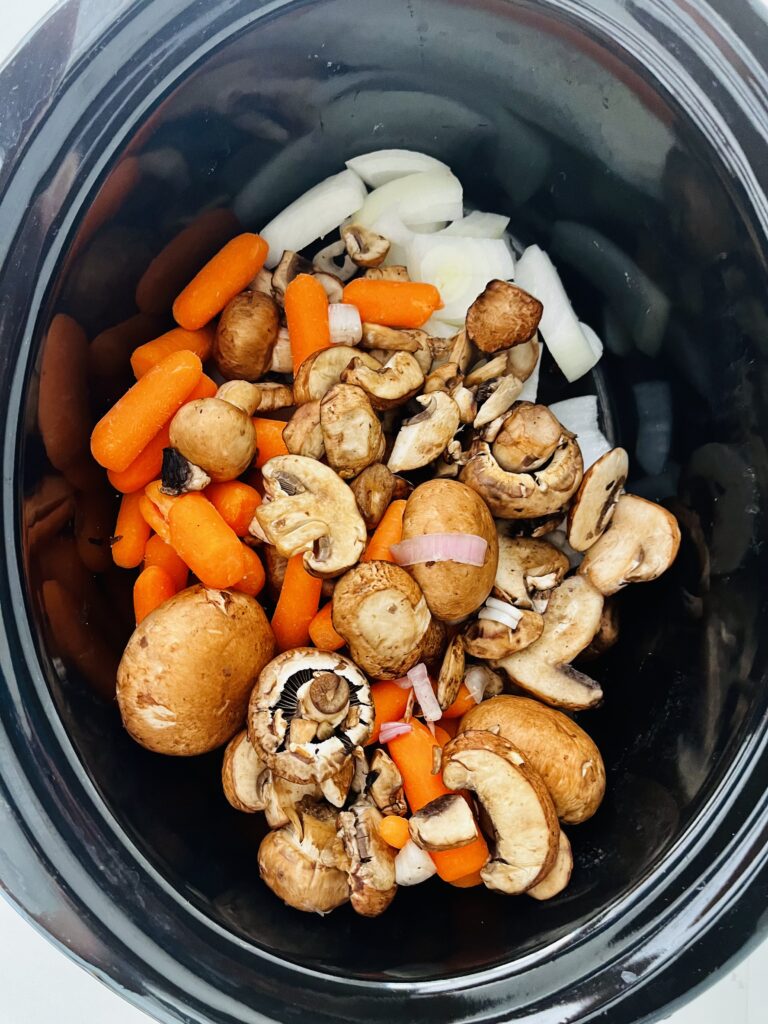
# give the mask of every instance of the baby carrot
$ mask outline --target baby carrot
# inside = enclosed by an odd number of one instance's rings
[[[88,448],[89,408],[87,377],[88,340],[82,327],[72,318],[64,314],[58,314],[52,320],[46,336],[42,356],[38,394],[38,424],[48,458],[55,468],[63,470]]]
[[[454,738],[458,731],[460,719],[458,718],[447,718],[443,717],[439,721],[435,723],[436,729],[440,729],[450,738]]]
[[[135,618],[137,626],[149,614],[177,592],[172,578],[164,569],[157,565],[150,565],[141,572],[134,583],[133,596]]]
[[[381,725],[389,721],[397,721],[402,718],[407,706],[409,694],[409,690],[399,687],[396,683],[389,681],[380,681],[371,685],[371,694],[375,712],[374,727],[371,736],[365,745],[369,746],[378,741]]]
[[[173,317],[179,325],[188,330],[196,330],[204,326],[226,306],[229,301],[245,288],[263,266],[268,253],[268,245],[258,234],[243,233],[230,240],[203,267],[179,294],[173,305]]]
[[[256,432],[257,453],[254,465],[260,469],[270,459],[276,456],[288,454],[288,450],[283,438],[283,431],[286,425],[284,421],[253,417],[252,421]]]
[[[467,711],[476,706],[476,701],[463,682],[454,701],[443,713],[443,719],[454,719],[461,718]]]
[[[123,495],[118,513],[112,545],[112,557],[115,564],[123,568],[132,568],[139,565],[142,560],[151,529],[142,515],[139,505],[140,499],[144,496],[139,492]]]
[[[240,537],[245,537],[256,510],[262,502],[262,497],[254,488],[238,480],[210,484],[205,490],[205,496],[217,509],[224,520],[235,532]]]
[[[143,376],[155,365],[172,352],[184,350],[193,351],[203,363],[210,357],[215,333],[212,327],[207,326],[197,330],[191,331],[176,327],[141,345],[133,351],[130,361],[135,377],[139,379]]]
[[[300,274],[288,284],[285,292],[284,305],[295,375],[304,360],[314,353],[331,346],[328,312],[328,297],[320,282],[313,276],[306,274]]]
[[[441,747],[445,747],[452,737],[443,727],[436,723],[435,724],[435,739],[437,740]]]
[[[242,577],[237,583],[233,585],[232,589],[242,592],[254,597],[260,593],[264,586],[266,577],[263,565],[257,553],[247,545],[241,544],[244,568]]]
[[[483,881],[479,870],[477,870],[461,878],[457,878],[449,883],[455,887],[460,888],[470,888],[482,884]]]
[[[323,581],[310,575],[306,570],[303,563],[303,553],[292,556],[288,561],[283,583],[272,620],[272,625],[279,652],[306,645],[309,640],[309,626],[318,610]]]
[[[389,550],[391,546],[402,541],[403,520],[406,504],[405,500],[400,499],[393,502],[389,505],[370,540],[360,561],[364,562],[378,560],[394,562],[394,558]]]
[[[357,306],[362,321],[398,328],[419,328],[443,305],[438,290],[433,285],[424,283],[366,279],[361,278],[345,285],[342,302]]]
[[[205,586],[220,589],[230,587],[242,580],[245,568],[242,542],[225,522],[212,504],[201,494],[189,493],[173,500],[168,517],[171,544],[185,563]]]
[[[324,651],[337,651],[347,644],[343,637],[334,630],[332,619],[332,604],[330,600],[324,607],[319,610],[312,620],[309,626],[309,636],[315,647]]]
[[[187,566],[172,547],[158,535],[154,534],[148,540],[145,549],[143,565],[145,569],[151,566],[159,566],[170,576],[177,592],[183,589],[187,586],[189,571]]]
[[[171,509],[178,499],[177,497],[164,493],[162,489],[162,482],[159,478],[148,483],[145,488],[145,495],[156,507],[167,522]]]
[[[202,373],[202,365],[198,356],[188,350],[170,354],[143,376],[98,422],[91,436],[91,451],[97,462],[106,468],[116,471],[125,470],[181,406],[198,383]]]
[[[381,838],[389,845],[397,849],[402,849],[410,839],[408,820],[397,815],[386,815],[380,821],[378,827]]]
[[[150,529],[154,531],[164,542],[170,544],[170,532],[168,524],[166,520],[156,505],[143,492],[133,492],[138,499],[139,509],[142,517]]]

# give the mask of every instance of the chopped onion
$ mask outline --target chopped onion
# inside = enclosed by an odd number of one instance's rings
[[[489,596],[486,601],[486,607],[492,609],[498,610],[511,615],[518,623],[522,617],[522,612],[509,602],[505,601]]]
[[[413,691],[426,721],[438,721],[442,716],[442,711],[436,697],[424,663],[419,663],[409,670],[407,674],[413,685]]]
[[[270,246],[266,264],[269,269],[276,266],[285,250],[298,251],[339,227],[346,218],[360,208],[365,199],[366,191],[362,181],[353,171],[345,170],[320,182],[289,205],[263,228],[260,233]]]
[[[502,239],[511,218],[499,214],[476,211],[472,212],[448,225],[440,234],[446,235],[479,238]]]
[[[515,276],[515,283],[538,299],[544,306],[539,328],[556,363],[569,381],[574,381],[592,369],[598,360],[590,343],[581,328],[564,289],[558,273],[547,254],[534,244],[528,247],[518,261]]]
[[[582,455],[585,471],[612,447],[599,428],[597,400],[596,395],[586,395],[552,404],[550,410],[563,426],[576,435]]]
[[[513,631],[516,630],[519,623],[519,619],[505,611],[499,609],[483,607],[478,613],[478,620],[492,621],[506,626]]]
[[[604,348],[603,344],[599,337],[592,327],[585,323],[580,321],[579,324],[598,362],[602,356]]]
[[[407,226],[435,221],[450,221],[462,215],[462,187],[460,181],[449,170],[438,170],[409,175],[393,180],[371,192],[357,210],[354,217],[355,222],[370,228],[384,217],[391,215],[397,217]]]
[[[464,683],[473,698],[477,704],[481,703],[483,699],[485,691],[489,681],[489,671],[483,666],[475,665],[467,669],[464,678]]]
[[[666,381],[648,381],[639,383],[633,386],[638,416],[638,429],[635,449],[638,461],[647,475],[654,476],[660,474],[665,466],[670,452],[672,429],[672,402],[670,386]]]
[[[408,886],[418,884],[432,877],[436,872],[436,865],[429,853],[418,846],[412,840],[408,841],[396,855],[394,859],[395,873],[395,881],[398,886]]]
[[[409,734],[412,730],[412,726],[408,723],[397,721],[389,721],[383,723],[380,728],[379,737],[380,742],[387,743],[391,740],[399,736]]]
[[[411,565],[432,562],[454,561],[458,563],[479,566],[484,564],[488,543],[484,538],[466,533],[457,532],[427,534],[405,540],[390,546],[390,551],[398,565]]]
[[[385,149],[375,151],[358,156],[346,161],[346,166],[358,174],[370,188],[375,189],[393,180],[416,173],[431,171],[451,171],[448,166],[435,158],[420,152],[401,149]]]
[[[501,239],[467,238],[440,234],[433,235],[415,235],[407,248],[407,266],[412,280],[430,283],[438,288],[444,305],[439,314],[440,320],[462,326],[469,307],[492,279],[509,280],[515,273],[514,259],[506,242]]]
[[[343,303],[330,303],[328,307],[328,316],[330,332],[330,339],[333,344],[339,344],[354,346],[362,339],[362,325],[359,311],[354,305]]]
[[[522,389],[516,400],[520,402],[527,401],[535,404],[537,400],[539,379],[544,348],[544,344],[540,334],[537,339],[539,346],[538,358],[535,366],[532,372],[523,384]]]
[[[393,683],[402,689],[409,689],[412,687],[412,683],[410,679],[406,676],[392,680]]]
[[[434,314],[426,323],[422,325],[422,330],[432,337],[439,338],[453,338],[457,333],[457,326],[438,319]]]

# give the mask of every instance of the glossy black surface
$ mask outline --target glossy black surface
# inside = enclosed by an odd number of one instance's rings
[[[0,77],[1,128],[0,272],[6,553],[0,592],[5,631],[0,694],[0,880],[32,917],[159,1018],[184,1021],[333,1020],[633,1022],[648,1018],[702,982],[760,933],[766,918],[765,555],[766,203],[764,70],[747,49],[765,53],[765,28],[743,4],[731,13],[742,40],[711,9],[656,2],[641,5],[394,0],[380,9],[354,2],[186,5],[164,0],[132,6],[113,20],[72,2],[61,6]],[[370,923],[344,909],[323,920],[289,911],[259,884],[254,866],[259,824],[229,809],[218,787],[219,755],[184,761],[155,758],[126,739],[112,705],[101,700],[57,642],[40,584],[54,578],[80,600],[81,620],[115,653],[131,624],[118,572],[74,573],[60,548],[73,548],[69,524],[52,540],[30,520],[43,478],[52,478],[37,431],[35,371],[51,316],[64,311],[82,323],[90,338],[135,312],[132,288],[150,257],[202,207],[229,204],[254,229],[288,200],[358,151],[400,145],[428,150],[453,165],[476,206],[510,213],[517,236],[552,249],[580,315],[605,337],[609,348],[596,381],[563,390],[555,373],[545,374],[541,395],[550,400],[596,386],[612,436],[631,451],[634,490],[674,506],[684,526],[684,549],[668,579],[622,595],[622,642],[595,670],[607,690],[605,707],[580,718],[602,749],[609,769],[609,797],[595,820],[572,831],[577,867],[568,893],[548,905],[426,885],[401,895],[386,916]],[[120,381],[90,380],[94,416]],[[85,673],[97,683],[109,653]],[[80,512],[95,496],[76,497]]]

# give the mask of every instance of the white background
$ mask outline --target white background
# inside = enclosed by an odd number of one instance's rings
[[[12,908],[0,898],[0,1021],[4,1024],[149,1024],[149,1019],[64,957],[17,915]],[[712,988],[670,1018],[671,1024],[765,1024],[768,1015],[768,942]],[[52,4],[49,0],[0,0],[0,63]]]

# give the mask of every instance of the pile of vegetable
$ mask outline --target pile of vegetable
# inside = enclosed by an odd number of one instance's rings
[[[567,714],[600,704],[602,689],[582,668],[618,638],[614,595],[629,583],[654,580],[673,563],[681,534],[666,509],[625,492],[628,456],[601,435],[594,395],[545,406],[535,401],[543,346],[570,382],[587,374],[603,350],[592,329],[579,322],[547,255],[532,245],[515,261],[504,216],[464,210],[461,184],[445,165],[419,152],[383,151],[351,159],[346,170],[319,184],[256,233],[236,234],[197,273],[172,302],[176,328],[135,348],[131,362],[137,381],[98,422],[91,436],[91,453],[122,497],[111,550],[116,565],[140,570],[133,589],[137,625],[118,666],[117,697],[125,728],[136,741],[161,755],[197,755],[226,744],[222,781],[228,801],[241,812],[263,813],[270,828],[257,854],[261,877],[289,906],[324,913],[347,902],[367,917],[384,912],[400,887],[437,875],[445,882],[546,899],[561,893],[572,873],[571,847],[561,825],[575,826],[595,814],[605,790],[605,770],[596,744]],[[161,252],[138,287],[140,296],[168,293],[162,278],[172,260]]]

